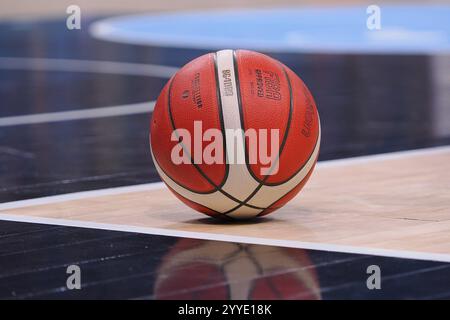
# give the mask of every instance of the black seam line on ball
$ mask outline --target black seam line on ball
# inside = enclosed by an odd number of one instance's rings
[[[280,160],[280,158],[286,144],[289,133],[290,133],[292,117],[293,117],[294,103],[292,91],[292,87],[290,79],[284,67],[281,64],[281,67],[286,78],[288,84],[289,94],[289,103],[290,105],[288,118],[287,125],[285,130],[285,134],[282,141],[280,148],[280,150],[275,160],[277,164]],[[262,181],[258,181],[264,185],[269,185],[266,182],[270,176],[270,174],[266,174]],[[293,177],[295,175],[291,175],[291,176],[284,180],[284,181],[273,184],[269,184],[272,185],[280,185],[284,183]],[[271,167],[269,173],[273,170],[274,166]]]
[[[280,185],[285,183],[291,179],[299,172],[303,169],[303,166],[302,166],[298,169],[291,175],[282,181],[281,182],[273,183],[265,183],[265,185],[270,186],[275,186]],[[317,140],[320,134],[320,118],[316,108],[316,115],[318,122],[319,128],[318,126],[318,131],[316,139]],[[311,96],[309,98],[314,102],[312,95],[308,94],[308,92],[306,91],[305,96],[307,95]],[[304,83],[302,85],[303,90],[307,90],[309,90],[308,89]],[[317,141],[316,142],[314,148],[317,143]]]
[[[308,157],[308,159],[301,167],[297,172],[296,174],[302,170],[305,166],[311,159],[312,155],[314,154],[314,150],[315,150],[319,141],[320,132],[318,130],[318,133],[316,137],[316,141],[314,145],[314,147],[312,151]],[[248,205],[247,202],[251,200],[261,188],[264,184],[260,183],[250,195],[243,201],[244,205]],[[240,204],[235,207],[221,214],[223,215],[227,215],[238,209],[243,205]],[[275,202],[279,200],[284,196],[287,194],[285,192],[285,194],[275,201]],[[293,188],[288,191],[289,193]],[[290,178],[292,178],[296,175],[294,175]],[[264,210],[270,207],[266,207]],[[273,204],[274,203],[270,204],[273,205]]]
[[[176,180],[169,176],[172,180],[184,188],[192,192],[200,194],[209,194],[213,193],[217,191],[217,186],[210,178],[206,176],[203,172],[193,160],[189,150],[188,151],[185,145],[181,140],[176,128],[173,117],[171,107],[171,95],[173,82],[175,81],[176,73],[172,79],[168,89],[168,96],[167,105],[169,118],[171,125],[172,129],[174,132],[183,150],[188,156],[191,162],[191,163],[206,181],[213,186],[214,189],[210,191],[200,191],[194,190],[180,183]]]
[[[299,185],[305,181],[305,179],[308,179],[308,176],[314,168],[314,166],[313,166],[303,179],[297,184],[282,196],[273,202],[265,209],[257,215],[257,217],[261,216],[262,213],[267,209],[277,209],[281,207],[271,208],[274,204],[280,200],[285,196]]]
[[[311,152],[308,157],[308,160],[292,175],[284,181],[284,184],[287,180],[288,181],[297,175],[305,166],[309,161],[314,153],[314,151],[316,148],[317,144],[319,141],[320,131],[320,127],[317,131],[316,142],[315,140],[314,146]],[[268,179],[269,175],[266,175],[263,180],[243,202],[245,206],[249,204],[247,202],[251,200],[262,187],[263,186],[265,181]],[[223,213],[223,215],[227,215],[238,209],[243,205],[241,204],[240,204],[235,207]],[[288,80],[289,85],[291,84],[289,76],[284,68],[282,69],[286,72],[286,76]],[[271,204],[271,205],[285,196],[287,194],[285,194],[279,198]],[[292,91],[291,93],[291,99],[292,97]],[[290,192],[293,188],[289,190]],[[276,160],[278,161],[278,157]],[[242,110],[241,107],[240,110]],[[281,151],[280,154],[281,156]]]
[[[216,213],[216,217],[223,218],[221,217],[226,217],[227,219],[236,220],[235,218],[225,215],[223,215],[223,213],[217,211],[205,205],[192,200],[188,198],[187,198],[179,193],[166,182],[165,183],[168,188],[172,190],[180,196],[190,201],[191,202],[204,207]],[[154,159],[162,172],[167,176],[176,184],[194,193],[200,193],[198,192],[190,189],[182,185],[177,182],[171,177],[168,174],[161,166],[156,157],[156,155],[154,155]]]
[[[181,184],[174,179],[169,175],[163,171],[164,173],[176,183],[182,187],[192,192],[200,194],[210,194],[214,192],[218,191],[230,199],[236,202],[241,206],[244,205],[251,208],[261,210],[265,208],[263,208],[244,203],[240,200],[225,192],[222,188],[218,186],[201,170],[197,164],[195,164],[189,151],[186,147],[183,142],[179,141],[184,151],[189,157],[191,163],[202,176],[204,178],[215,188],[211,191],[205,192],[201,192],[193,190]],[[175,74],[169,85],[168,92],[168,100],[167,104],[169,117],[172,128],[174,130],[176,137],[180,140],[180,138],[177,132],[172,113],[171,108],[171,95],[173,82],[175,81],[176,76]]]
[[[319,139],[320,135],[320,125],[319,128],[316,138],[316,139],[312,153],[309,155],[308,159],[304,165],[296,172],[294,176],[291,176],[290,180],[292,178],[302,170],[304,166],[308,163],[311,158],[318,143],[320,143]],[[312,169],[313,171],[314,166],[313,166],[303,179],[297,184],[282,196],[270,204],[266,209],[270,208],[273,204],[282,199],[286,194],[290,192],[294,189],[305,180],[308,175],[308,173],[309,175]],[[318,120],[320,124],[320,119],[318,115]],[[264,210],[262,212],[257,215],[258,216],[262,215],[261,214]],[[319,151],[318,151],[317,156],[318,158],[319,152]]]
[[[265,177],[262,181],[264,185],[269,186],[276,186],[281,185],[285,183],[291,179],[299,172],[303,169],[304,165],[299,168],[291,175],[289,176],[285,179],[280,182],[274,183],[267,183],[266,181],[268,176]],[[292,101],[292,106],[294,106],[292,93],[290,77],[283,66],[283,70],[285,71],[286,77],[287,77],[290,89]],[[305,96],[309,95],[309,98],[313,101],[312,95],[309,94],[308,95],[308,91],[306,91]],[[318,121],[319,125],[320,123],[320,118],[316,109],[316,114]],[[304,91],[308,89],[304,83],[303,82],[302,87]],[[319,126],[318,133],[316,139],[317,140],[320,134],[320,124]],[[279,156],[281,156],[281,152],[280,150]],[[278,161],[278,156],[276,160]],[[316,145],[317,141],[316,141],[315,145]],[[314,150],[315,147],[312,149]]]
[[[278,162],[282,152],[285,146],[290,129],[290,124],[292,119],[293,109],[293,99],[291,82],[289,77],[285,69],[281,64],[277,62],[281,68],[286,79],[288,84],[289,94],[289,112],[285,131],[280,147],[279,152],[275,161]],[[233,60],[237,91],[239,110],[240,114],[241,126],[245,133],[246,127],[244,121],[244,115],[241,95],[240,90],[240,83],[238,67],[236,52],[239,50],[235,50],[237,51],[233,51]],[[248,171],[253,178],[259,183],[265,184],[269,175],[269,174],[265,176],[262,180],[257,177],[251,169],[249,158],[248,150],[246,140],[244,135],[244,144],[245,160]],[[282,184],[283,182],[272,185]],[[274,166],[272,165],[271,171]]]
[[[238,220],[230,216],[222,215],[222,213],[215,210],[205,205],[192,200],[187,198],[182,195],[181,195],[175,190],[169,186],[168,187],[172,192],[174,192],[180,196],[184,199],[188,200],[188,201],[203,207],[214,212],[216,215],[211,217],[221,218],[225,218],[225,220]]]
[[[246,161],[247,169],[255,180],[259,182],[259,184],[247,198],[241,203],[235,207],[222,214],[227,215],[238,209],[244,205],[248,205],[248,201],[252,199],[265,183],[265,182],[271,175],[267,174],[262,181],[255,177],[250,169],[248,162],[248,154],[245,145],[245,138],[244,141],[244,147],[246,155]],[[278,162],[282,152],[282,148],[284,148],[290,129],[290,125],[292,117],[293,109],[293,100],[292,89],[290,79],[284,67],[281,66],[287,81],[290,95],[290,108],[287,127],[282,142],[279,153],[274,161]],[[233,51],[233,62],[235,70],[235,76],[237,84],[237,87],[239,87],[239,79],[237,71],[237,64],[236,51]],[[241,124],[243,127],[243,111],[240,96],[240,92],[239,90],[238,95],[239,108],[241,120]],[[305,166],[314,151],[315,147],[314,147],[308,159],[301,167],[302,168]],[[295,176],[295,174],[286,180],[287,181]],[[271,171],[274,167],[272,165]],[[317,138],[316,141],[317,144]]]
[[[222,181],[219,185],[218,187],[221,188],[225,183],[228,177],[229,173],[229,164],[227,160],[227,156],[226,139],[225,127],[223,115],[223,109],[220,92],[220,86],[218,70],[217,61],[217,54],[215,51],[213,54],[213,58],[215,78],[216,96],[218,107],[219,118],[221,129],[223,139],[222,140],[222,146],[224,154],[225,164],[225,173],[224,177]]]

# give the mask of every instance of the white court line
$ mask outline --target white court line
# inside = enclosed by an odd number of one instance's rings
[[[65,111],[45,113],[41,113],[6,117],[0,118],[0,127],[20,125],[31,124],[45,123],[95,118],[106,117],[119,116],[144,113],[149,113],[153,111],[155,103],[155,101],[151,101],[149,102],[105,107],[86,109]]]
[[[156,183],[151,183],[136,185],[121,187],[109,188],[89,191],[85,191],[65,194],[38,198],[4,203],[0,205],[0,210],[4,210],[11,209],[27,207],[31,206],[49,204],[69,201],[71,200],[75,200],[93,198],[101,196],[106,196],[130,193],[134,192],[156,190],[161,189],[165,186],[163,182],[154,182]]]
[[[15,215],[0,213],[0,220],[23,222],[48,224],[99,229],[169,236],[221,241],[229,241],[245,243],[318,250],[349,253],[374,255],[390,257],[450,262],[450,254],[444,254],[410,251],[381,249],[377,248],[350,246],[322,243],[317,243],[264,238],[236,236],[203,232],[195,232],[165,229],[161,228],[140,227],[125,225],[108,224],[73,220]],[[73,193],[27,200],[16,201],[0,204],[0,210],[4,211],[10,209],[62,202],[72,200],[91,198],[101,196],[114,195],[140,191],[155,190],[164,188],[164,182],[153,183]],[[319,162],[318,167],[326,167],[350,165],[375,161],[393,159],[398,159],[423,155],[442,154],[450,151],[450,146],[428,148],[395,152],[391,153]]]
[[[450,262],[450,254],[445,254],[409,251],[381,249],[375,248],[351,246],[322,243],[305,242],[292,240],[284,240],[269,238],[264,238],[237,236],[204,232],[198,232],[175,230],[159,228],[141,227],[126,225],[100,223],[84,221],[26,216],[4,214],[0,214],[0,219],[6,221],[46,224],[53,225],[85,228],[146,234],[198,239],[231,242],[264,245],[325,251],[371,255],[389,257],[433,261]]]
[[[17,57],[0,57],[0,69],[17,70],[55,71],[78,72],[86,72],[112,74],[169,78],[179,70],[176,67],[152,64],[122,62],[95,60],[62,59],[54,58],[39,58]]]
[[[351,165],[365,163],[380,161],[389,160],[401,159],[407,157],[411,157],[425,155],[434,155],[446,153],[450,152],[450,145],[443,146],[433,147],[428,148],[416,149],[386,153],[370,155],[347,158],[344,158],[333,160],[322,161],[317,163],[317,167],[323,168],[341,166]]]

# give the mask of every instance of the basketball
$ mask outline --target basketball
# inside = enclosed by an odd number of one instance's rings
[[[308,88],[294,72],[277,60],[257,52],[242,50],[222,50],[201,56],[185,65],[169,80],[158,97],[151,121],[150,135],[151,153],[155,167],[168,188],[183,202],[192,208],[210,216],[232,219],[246,219],[265,215],[279,209],[300,192],[312,173],[318,157],[320,144],[320,122],[315,102]]]

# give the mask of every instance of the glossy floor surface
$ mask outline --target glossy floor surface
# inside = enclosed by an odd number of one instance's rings
[[[112,43],[92,38],[88,31],[90,24],[104,17],[89,17],[81,30],[67,30],[64,20],[0,22],[0,203],[67,193],[160,181],[149,155],[148,134],[151,104],[176,68],[210,50],[153,47]],[[212,241],[48,225],[0,221],[0,298],[261,298],[319,299],[372,298],[450,298],[450,265],[446,263]],[[450,57],[413,54],[306,54],[266,52],[292,68],[306,82],[317,102],[323,130],[320,160],[333,159],[450,144],[450,110],[448,106],[450,87]],[[99,108],[128,106],[148,102],[148,111],[104,116],[82,112],[72,120],[43,121],[33,116],[46,113],[67,116],[66,111],[87,111]],[[82,269],[83,290],[66,290],[66,267],[78,264]],[[366,285],[369,265],[379,265],[383,273],[382,290],[369,290]]]

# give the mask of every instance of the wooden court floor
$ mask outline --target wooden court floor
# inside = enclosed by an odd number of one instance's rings
[[[211,218],[206,218],[182,204],[160,183],[87,192],[0,204],[0,218],[27,221],[49,221],[71,225],[98,226],[105,224],[143,232],[176,234],[204,238],[238,240],[259,243],[269,243],[290,246],[369,252],[401,256],[406,252],[435,256],[439,260],[450,260],[450,147],[438,147],[427,149],[320,162],[305,189],[293,200],[283,208],[265,218],[254,221],[233,223],[218,222]]]

